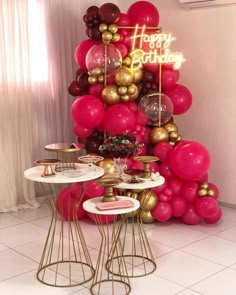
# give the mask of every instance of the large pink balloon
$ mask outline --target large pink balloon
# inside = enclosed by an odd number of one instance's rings
[[[82,203],[81,203],[75,213],[76,199],[71,195],[70,190],[69,188],[64,188],[59,194],[57,197],[56,202],[56,208],[59,214],[62,215],[65,220],[73,220],[77,218],[80,219],[86,215],[86,211],[82,208]]]
[[[131,111],[128,107],[122,104],[114,104],[116,105],[109,106],[105,112],[104,121],[104,127],[106,131],[113,135],[122,134],[127,131],[132,133],[135,129],[136,125],[136,117],[135,113]]]
[[[85,39],[87,40],[84,40],[78,44],[75,50],[75,59],[77,63],[80,67],[82,70],[87,71],[86,62],[85,64],[86,55],[90,48],[96,44],[98,43],[90,39]]]
[[[104,108],[103,104],[100,99],[94,96],[90,95],[84,95],[75,100],[72,105],[71,110],[72,117],[76,123],[89,129],[99,126],[102,122],[104,117]]]
[[[190,180],[195,180],[204,175],[207,171],[210,165],[210,157],[209,153],[205,147],[201,143],[190,141],[182,142],[178,144],[171,152],[169,162],[171,171],[172,171],[179,177],[183,179]]]
[[[170,89],[164,91],[164,92],[172,101],[174,108],[173,114],[182,114],[189,110],[192,104],[192,95],[188,88],[180,84],[177,84]]]
[[[215,215],[218,209],[218,205],[216,200],[213,198],[207,196],[198,199],[195,204],[195,209],[198,214],[204,218],[210,218]]]
[[[190,205],[189,206],[186,211],[184,215],[182,217],[182,221],[186,224],[191,225],[195,225],[200,223],[201,221],[201,216],[195,211],[194,206]]]
[[[158,26],[159,22],[159,13],[157,9],[152,3],[145,1],[137,1],[128,8],[127,14],[129,17],[132,25],[137,25],[135,24],[141,25],[154,26]]]
[[[152,216],[157,220],[161,222],[164,222],[170,219],[172,215],[172,209],[171,205],[167,202],[159,202],[155,208],[151,211]]]

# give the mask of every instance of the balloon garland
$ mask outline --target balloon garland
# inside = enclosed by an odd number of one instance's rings
[[[201,222],[214,223],[220,220],[222,212],[217,202],[219,191],[216,185],[209,182],[207,173],[210,166],[210,155],[207,149],[199,142],[183,140],[175,123],[173,115],[181,115],[188,111],[192,104],[192,94],[187,87],[178,83],[180,74],[179,69],[184,61],[183,53],[171,53],[170,46],[175,38],[170,34],[163,33],[162,29],[159,25],[160,16],[157,8],[147,1],[137,1],[128,8],[127,13],[122,13],[117,5],[110,3],[105,3],[101,7],[93,6],[88,8],[83,18],[86,28],[87,39],[79,43],[75,50],[75,60],[79,67],[75,74],[75,79],[68,84],[68,92],[76,98],[71,107],[71,114],[74,122],[73,131],[85,145],[88,153],[99,153],[99,147],[107,136],[119,136],[126,133],[135,134],[136,141],[142,145],[136,155],[153,155],[159,158],[158,162],[152,163],[149,168],[159,173],[166,178],[165,184],[152,190],[150,201],[147,205],[148,210],[143,210],[143,222],[149,223],[155,221],[164,222],[172,218],[180,218],[185,224],[193,225]],[[135,161],[132,156],[127,160],[128,168],[143,169],[142,164]],[[108,174],[112,170],[112,159],[105,159],[100,164]],[[134,193],[141,203],[145,195],[129,192],[130,196]],[[63,193],[64,198],[68,195]]]

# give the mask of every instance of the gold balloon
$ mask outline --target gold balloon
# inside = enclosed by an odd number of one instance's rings
[[[102,91],[101,97],[104,102],[109,105],[115,104],[120,102],[120,97],[117,92],[117,86],[115,85],[107,85]]]
[[[117,33],[118,29],[117,25],[115,24],[111,24],[108,26],[108,30],[113,34]]]
[[[179,134],[176,140],[176,142],[178,142],[182,140],[182,136],[180,135]]]
[[[93,76],[89,76],[88,79],[89,84],[92,84],[90,85],[95,84],[97,83],[97,77]]]
[[[107,24],[103,23],[102,22],[99,26],[99,31],[103,33],[103,32],[107,31],[108,27]]]
[[[161,127],[155,127],[151,129],[150,134],[150,139],[153,144],[156,144],[162,142],[167,142],[169,138],[169,134],[167,130],[165,128]]]
[[[91,70],[90,73],[91,76],[98,76],[102,74],[103,74],[103,68],[95,68]]]
[[[139,97],[139,89],[140,88],[136,87],[136,90],[134,94],[130,95],[130,100],[132,100],[132,101]]]
[[[216,196],[215,195],[215,193],[214,189],[210,188],[208,188],[207,192],[207,196],[208,195],[212,197]]]
[[[152,215],[150,211],[142,211],[140,215],[140,217],[143,223],[152,223],[156,220],[155,219]]]
[[[123,95],[127,94],[128,89],[127,88],[126,86],[119,86],[117,91],[119,95]]]
[[[207,182],[203,182],[200,186],[200,188],[208,189],[208,183]]]
[[[208,195],[207,194],[207,189],[203,188],[202,188],[198,190],[198,196],[201,197]]]
[[[106,158],[106,159],[99,161],[96,165],[104,169],[104,175],[111,174],[115,172],[114,167],[113,160],[109,158]]]
[[[120,34],[116,33],[112,35],[112,41],[114,42],[118,42],[120,39]]]
[[[103,32],[102,37],[103,41],[108,42],[110,42],[112,39],[112,33],[108,31],[104,31],[106,32]]]
[[[128,85],[128,94],[132,95],[136,93],[138,88],[136,84],[132,83],[129,87]]]
[[[157,205],[158,199],[156,195],[153,191],[144,191],[140,194],[139,198],[140,204],[140,208],[145,211],[149,211],[153,209]]]
[[[128,86],[132,84],[133,80],[133,74],[132,70],[127,67],[123,66],[117,71],[117,72],[115,76],[115,80],[117,85]]]
[[[169,132],[173,132],[172,131],[178,132],[178,130],[177,126],[173,123],[168,123],[162,126]]]
[[[130,66],[132,62],[132,61],[131,57],[127,56],[129,57],[125,57],[122,62],[123,65],[126,66]]]
[[[134,70],[133,75],[134,73],[134,77],[133,81],[134,83],[138,83],[142,80],[143,76],[143,72],[142,68],[137,68],[139,69]]]
[[[130,101],[130,97],[127,93],[127,95],[124,95],[120,96],[121,101],[126,102]]]
[[[176,131],[171,131],[170,133],[169,131],[169,136],[170,140],[175,141],[177,140],[178,136],[178,132]]]
[[[100,83],[103,83],[104,81],[104,75],[100,75],[97,77],[97,81]]]

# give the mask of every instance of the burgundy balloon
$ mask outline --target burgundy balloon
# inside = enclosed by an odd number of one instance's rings
[[[104,3],[99,9],[99,14],[101,21],[107,24],[111,24],[117,22],[119,19],[121,13],[119,7],[116,5],[112,3]]]
[[[81,94],[87,94],[90,87],[90,85],[88,81],[88,75],[87,71],[85,74],[85,72],[81,72],[78,77],[77,80],[77,82],[81,90]]]
[[[73,96],[77,96],[81,95],[81,90],[76,80],[74,80],[70,82],[67,87],[69,94]]]

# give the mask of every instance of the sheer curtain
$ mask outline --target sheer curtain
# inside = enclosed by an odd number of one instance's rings
[[[25,169],[32,167],[34,160],[53,156],[44,151],[44,146],[49,143],[58,142],[71,142],[75,140],[72,130],[72,124],[70,110],[74,98],[67,94],[67,83],[73,79],[77,66],[74,60],[74,51],[78,43],[86,38],[85,29],[82,18],[87,8],[92,5],[100,5],[107,1],[87,1],[69,0],[0,0],[0,42],[1,46],[0,53],[0,150],[1,154],[0,201],[0,212],[15,211],[21,208],[34,208],[40,205],[35,198],[36,194],[34,184],[24,179],[23,174]]]

